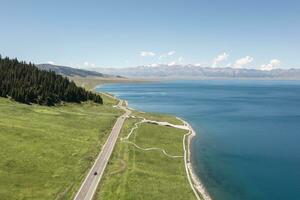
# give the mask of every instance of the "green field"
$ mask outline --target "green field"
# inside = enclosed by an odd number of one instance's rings
[[[112,106],[118,104],[119,102],[119,100],[115,98],[112,97],[114,96],[110,97],[110,96],[105,94],[101,94],[102,100],[103,98],[104,105],[108,106]]]
[[[175,117],[171,115],[162,114],[158,113],[149,113],[137,111],[135,111],[137,110],[133,111],[132,115],[139,116],[139,117],[143,117],[149,120],[159,121],[163,121],[168,122],[172,124],[179,125],[183,125],[183,122]]]
[[[188,182],[185,171],[183,158],[172,158],[168,157],[158,150],[144,151],[138,149],[131,144],[126,143],[118,141],[97,192],[95,199],[110,199],[130,200],[141,199],[146,200],[161,199],[179,200],[196,199]],[[183,149],[182,144],[183,136],[187,131],[182,130],[169,127],[165,127],[151,124],[141,124],[135,133],[128,139],[143,148],[154,147],[162,148],[166,150],[169,155],[183,155]],[[139,120],[130,118],[126,121],[122,131],[121,136],[126,137],[133,125]],[[156,120],[160,116],[151,116]],[[174,117],[171,121],[179,122]],[[168,117],[162,119],[170,119],[170,115]],[[142,114],[144,116],[150,114]]]
[[[8,99],[0,98],[0,200],[31,199],[36,199],[40,200],[47,199],[71,199],[75,194],[86,174],[100,150],[101,145],[105,142],[117,117],[121,114],[119,110],[112,108],[116,101],[103,96],[105,105],[97,105],[91,102],[79,104],[68,104],[52,107],[48,107],[36,105],[27,105],[14,102]]]

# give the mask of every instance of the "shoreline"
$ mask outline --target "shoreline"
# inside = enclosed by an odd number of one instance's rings
[[[191,162],[191,143],[193,139],[196,135],[196,133],[190,124],[184,120],[178,117],[175,117],[180,120],[189,128],[189,133],[185,134],[183,139],[184,157],[185,167],[188,179],[197,199],[200,200],[212,200],[211,196],[210,196],[205,187],[196,173],[195,174],[194,168]]]

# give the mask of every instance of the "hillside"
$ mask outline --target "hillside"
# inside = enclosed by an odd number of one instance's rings
[[[63,76],[55,74],[55,72],[51,72],[38,69],[35,65],[30,63],[20,62],[16,59],[2,58],[0,55],[0,97],[9,97],[19,102],[29,104],[33,103],[37,103],[43,105],[53,105],[62,101],[67,102],[74,102],[79,103],[83,101],[91,100],[97,103],[102,103],[102,99],[100,95],[88,91],[81,87],[76,86],[74,82]]]
[[[47,64],[39,64],[37,65],[36,65],[39,69],[49,71],[53,71],[58,74],[65,76],[69,76],[73,77],[74,76],[85,77],[89,76],[100,77],[111,77],[111,76],[97,72],[93,71],[84,70],[70,67],[57,65]]]
[[[104,68],[92,69],[98,71],[102,73],[106,73],[114,75],[118,74],[122,76],[138,78],[163,78],[186,79],[209,78],[264,78],[287,79],[300,79],[300,69],[274,69],[270,71],[265,71],[256,69],[236,68],[218,68],[204,67],[193,65],[174,65],[170,66],[161,64],[154,67],[152,66],[143,66],[124,68]]]
[[[115,122],[121,111],[111,106],[117,102],[113,99],[103,96],[104,104],[100,105],[92,102],[85,102],[80,104],[74,103],[68,103],[55,106],[26,105],[0,97],[0,146],[1,150],[0,157],[0,200],[16,200],[25,199],[46,200],[55,199],[60,200],[73,198],[90,168],[99,151],[106,140]]]

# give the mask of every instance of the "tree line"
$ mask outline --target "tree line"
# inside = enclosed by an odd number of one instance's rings
[[[88,91],[81,87],[76,86],[74,82],[65,77],[58,75],[51,71],[45,71],[38,69],[35,65],[31,63],[21,62],[16,59],[11,59],[7,57],[2,58],[0,54],[0,97],[9,97],[19,102],[29,104],[34,103],[51,106],[62,101],[67,102],[74,102],[78,103],[90,100],[102,104],[103,101],[100,95]]]

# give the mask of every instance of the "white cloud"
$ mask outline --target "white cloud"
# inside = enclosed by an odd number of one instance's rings
[[[199,67],[203,65],[204,64],[199,63],[195,63],[194,66]]]
[[[265,71],[269,71],[274,69],[280,66],[281,62],[280,60],[276,59],[272,59],[268,64],[264,64],[260,66],[262,67],[260,69]]]
[[[171,56],[175,54],[177,52],[173,51],[171,51],[166,54],[169,56]]]
[[[241,58],[235,61],[234,67],[240,68],[244,67],[248,65],[253,61],[253,57],[247,56],[242,58]]]
[[[160,65],[156,63],[154,63],[152,64],[147,65],[145,66],[152,67],[158,67]]]
[[[146,51],[141,51],[139,55],[142,57],[152,57],[156,55],[154,52]]]
[[[56,64],[52,61],[48,61],[47,63],[52,65]]]
[[[228,54],[224,52],[224,53],[221,54],[217,56],[213,59],[212,67],[218,67],[219,64],[227,60],[229,56]]]
[[[168,66],[172,66],[176,65],[176,61],[171,61],[173,62],[168,63]]]
[[[177,51],[172,50],[174,51],[170,51],[166,53],[160,55],[159,58],[160,59],[167,57],[173,56],[176,52]]]
[[[228,63],[225,67],[225,68],[232,67],[232,63]]]
[[[86,61],[84,63],[85,68],[86,67],[95,67],[95,64],[94,63],[90,63]]]
[[[182,62],[183,58],[182,56],[178,58],[178,62]]]

